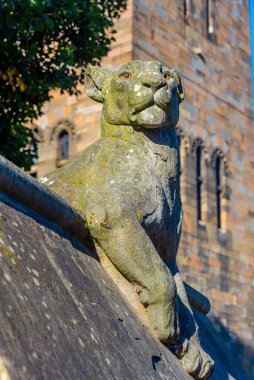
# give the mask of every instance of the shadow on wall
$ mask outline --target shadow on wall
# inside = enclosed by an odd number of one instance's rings
[[[245,344],[233,333],[228,330],[221,322],[217,316],[211,316],[210,319],[217,333],[221,338],[226,346],[231,352],[233,357],[239,364],[239,365],[243,367],[249,375],[251,379],[254,379],[254,348],[249,346]]]
[[[201,345],[210,355],[215,362],[214,372],[211,380],[229,380],[233,379],[240,380],[254,380],[254,349],[244,343],[233,333],[223,325],[218,317],[210,314],[209,319],[200,313],[198,312],[194,312],[196,320],[199,326],[199,332]],[[248,374],[244,372],[243,367],[248,373]],[[212,341],[214,345],[210,345]],[[214,338],[216,334],[216,340]],[[223,362],[223,368],[221,365]]]

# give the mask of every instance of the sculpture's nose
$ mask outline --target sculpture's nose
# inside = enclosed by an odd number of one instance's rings
[[[142,78],[142,82],[144,86],[151,88],[153,91],[157,91],[160,88],[165,86],[166,85],[166,81],[162,76],[161,74],[151,74]]]

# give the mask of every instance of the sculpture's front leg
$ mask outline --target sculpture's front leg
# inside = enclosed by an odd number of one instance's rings
[[[140,299],[142,303],[147,309],[148,316],[151,323],[159,340],[163,342],[176,342],[178,338],[179,334],[178,307],[175,281],[169,270],[159,256],[153,244],[148,236],[139,223],[137,219],[130,210],[116,209],[111,209],[109,212],[102,209],[95,210],[92,206],[86,216],[91,234],[96,243],[104,252],[115,266],[129,282],[138,286]]]
[[[179,272],[177,268],[174,278],[177,287],[177,291],[179,299],[179,303],[180,333],[179,341],[173,346],[173,350],[180,359],[185,370],[189,373],[196,379],[200,379],[204,380],[209,378],[213,369],[214,362],[208,354],[201,347],[198,335],[198,327],[195,321],[192,310],[189,303],[186,292],[185,287]]]

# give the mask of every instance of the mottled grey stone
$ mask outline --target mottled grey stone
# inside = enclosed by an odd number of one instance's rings
[[[11,380],[58,379],[137,380],[158,379],[185,380],[190,379],[175,356],[165,347],[153,338],[147,329],[139,321],[123,300],[114,284],[101,267],[96,256],[92,255],[82,244],[62,231],[31,212],[21,208],[16,203],[10,208],[10,200],[0,194],[0,320],[0,377],[7,372]],[[5,369],[1,371],[1,362]]]
[[[162,344],[153,338],[148,330],[142,325],[133,312],[126,304],[115,285],[99,264],[97,257],[78,241],[40,216],[0,193],[0,374],[0,378],[10,380],[64,380],[68,379],[125,380],[191,380],[190,376],[183,370],[179,360]],[[224,380],[228,379],[247,380],[248,378],[237,366],[233,358],[217,335],[207,317],[195,311],[195,317],[199,327],[201,344],[214,360],[215,364],[212,380]]]

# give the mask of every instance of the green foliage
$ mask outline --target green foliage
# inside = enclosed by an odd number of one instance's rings
[[[0,153],[18,165],[28,170],[37,154],[34,135],[25,125],[41,115],[44,102],[50,100],[50,91],[58,89],[66,91],[70,94],[78,94],[78,84],[84,80],[84,67],[89,63],[95,64],[108,53],[114,32],[112,29],[114,21],[126,7],[126,0],[0,0],[0,50],[1,54],[0,67]],[[107,32],[111,31],[111,35]]]

